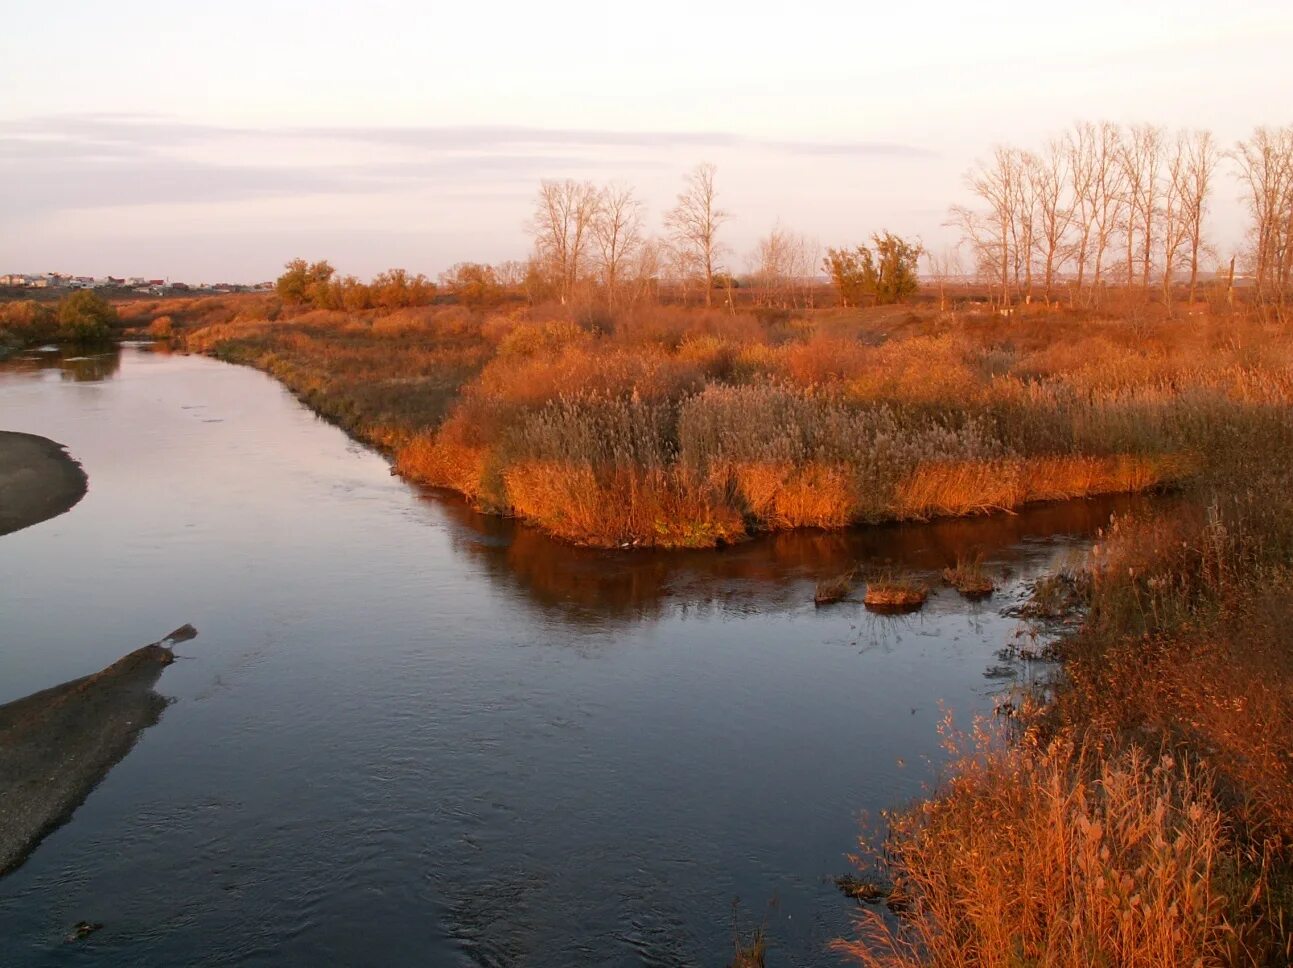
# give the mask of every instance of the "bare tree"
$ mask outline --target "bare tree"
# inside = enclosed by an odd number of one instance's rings
[[[631,187],[617,184],[608,186],[600,193],[600,202],[592,227],[598,250],[599,266],[606,295],[608,311],[613,311],[625,268],[634,257],[643,243],[642,224],[642,205],[636,198]]]
[[[601,194],[593,184],[566,179],[562,181],[542,180],[529,230],[534,238],[537,252],[549,266],[556,282],[561,303],[566,305],[571,300],[582,277],[582,270],[594,224],[601,206]]]
[[[643,303],[653,303],[658,301],[658,286],[660,278],[664,273],[668,254],[668,247],[657,238],[646,238],[636,249],[627,266],[628,272],[627,280],[629,306],[636,306]]]
[[[1098,299],[1103,280],[1104,258],[1114,241],[1121,226],[1125,226],[1124,215],[1127,209],[1126,176],[1121,161],[1123,150],[1123,137],[1121,128],[1111,122],[1102,122],[1097,130],[1094,151],[1094,173],[1091,186],[1094,233],[1092,277],[1092,293]]]
[[[730,215],[718,207],[715,183],[716,167],[708,162],[697,166],[687,177],[684,191],[678,197],[677,204],[666,216],[665,223],[673,237],[676,247],[689,253],[693,262],[702,270],[705,283],[705,305],[711,307],[714,276],[719,267],[718,262],[725,250],[718,238],[718,230]]]
[[[1073,199],[1069,189],[1071,174],[1069,165],[1071,157],[1063,142],[1051,141],[1043,155],[1036,156],[1028,171],[1036,216],[1035,244],[1041,259],[1045,300],[1050,304],[1056,275],[1068,259],[1067,242],[1074,215]]]
[[[1289,287],[1293,279],[1293,125],[1280,128],[1259,127],[1247,141],[1238,144],[1234,155],[1246,193],[1250,216],[1251,259],[1258,302],[1262,307],[1273,307],[1278,319],[1285,319]]]
[[[791,274],[799,294],[800,304],[808,308],[814,308],[815,296],[818,290],[816,272],[821,260],[821,244],[818,239],[797,233],[793,238],[790,262]]]
[[[1155,228],[1157,224],[1163,147],[1163,133],[1161,128],[1148,124],[1134,125],[1124,143],[1121,159],[1125,178],[1128,204],[1126,242],[1126,261],[1127,283],[1130,287],[1135,276],[1136,261],[1139,256],[1141,288],[1148,291],[1152,268]],[[1138,232],[1140,241],[1139,251],[1135,246]]]
[[[1221,156],[1211,133],[1204,129],[1187,134],[1186,150],[1187,154],[1182,192],[1183,215],[1186,223],[1189,251],[1190,276],[1189,285],[1189,302],[1195,302],[1200,258],[1203,247],[1203,227],[1214,174]]]
[[[962,274],[961,255],[959,247],[947,247],[936,253],[931,251],[925,253],[931,276],[938,286],[939,294],[940,312],[945,312],[947,308],[947,286],[950,280],[958,277]]]
[[[961,229],[963,238],[972,248],[977,266],[984,270],[989,267],[1001,294],[1001,304],[1008,307],[1011,302],[1011,264],[1017,265],[1017,207],[1020,201],[1018,187],[1021,168],[1019,152],[1009,147],[998,146],[989,161],[978,161],[965,177],[966,186],[986,207],[986,212],[959,206],[952,207],[950,223]]]
[[[757,297],[763,305],[788,308],[792,298],[796,265],[798,258],[796,251],[798,239],[795,235],[777,224],[768,234],[759,240],[751,258],[751,275],[757,291]]]
[[[1179,132],[1165,152],[1166,176],[1161,189],[1162,202],[1160,211],[1162,264],[1162,293],[1164,305],[1172,312],[1172,287],[1183,249],[1187,243],[1189,232],[1185,201],[1187,190],[1188,144],[1185,132]]]
[[[1095,228],[1098,205],[1098,153],[1099,137],[1096,127],[1089,122],[1081,122],[1064,136],[1063,146],[1067,156],[1072,204],[1071,212],[1074,229],[1073,257],[1076,268],[1075,289],[1071,291],[1070,305],[1082,294]]]

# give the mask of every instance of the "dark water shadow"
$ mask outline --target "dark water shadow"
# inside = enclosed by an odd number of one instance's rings
[[[1054,550],[1088,541],[1115,516],[1128,514],[1165,500],[1162,496],[1126,495],[1035,505],[1017,513],[824,531],[807,529],[766,535],[722,549],[695,551],[611,551],[572,547],[518,521],[479,513],[458,498],[436,491],[434,498],[450,520],[455,550],[482,564],[495,582],[543,609],[569,620],[639,619],[656,616],[669,606],[709,604],[745,612],[753,608],[798,606],[813,599],[805,584],[851,571],[890,570],[936,575],[962,557],[981,555],[988,562],[1002,567],[1038,554],[1046,545]]]
[[[130,752],[142,731],[158,722],[168,701],[153,690],[164,668],[175,660],[170,647],[197,635],[192,626],[184,626],[163,640],[138,649],[99,672],[55,686],[0,706],[0,877],[19,867],[47,835],[66,822],[107,773]]]

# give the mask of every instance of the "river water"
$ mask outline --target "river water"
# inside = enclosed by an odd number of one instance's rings
[[[1024,582],[1079,552],[1116,503],[1056,505],[1000,518],[762,539],[722,551],[666,554],[577,551],[400,482],[381,458],[311,414],[270,378],[249,369],[132,346],[82,360],[38,352],[0,366],[0,426],[64,442],[89,473],[89,493],[70,513],[0,539],[0,703],[96,670],[188,621],[199,629],[157,687],[173,703],[73,815],[0,885],[0,965],[724,965],[730,955],[735,907],[744,928],[767,923],[770,966],[838,964],[827,944],[848,931],[855,905],[834,888],[859,835],[859,819],[918,797],[943,760],[937,728],[946,708],[961,722],[989,710],[1005,685],[998,655],[1020,626],[1001,612],[1021,596]],[[874,617],[855,602],[814,608],[814,580],[860,565],[939,570],[961,553],[982,552],[1005,586],[987,603],[971,604],[944,587],[913,617]],[[105,925],[85,941],[64,940],[79,920]]]

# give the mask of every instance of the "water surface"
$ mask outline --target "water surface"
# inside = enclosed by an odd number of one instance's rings
[[[792,533],[712,553],[654,554],[578,551],[400,482],[382,459],[309,413],[272,379],[249,369],[129,347],[83,360],[34,353],[0,367],[0,427],[47,436],[67,445],[89,474],[89,494],[68,514],[0,539],[0,703],[95,670],[187,621],[200,629],[157,687],[174,702],[72,818],[0,885],[0,963],[22,965],[428,964],[433,965],[719,965],[729,955],[734,897],[748,925],[767,919],[771,965],[834,965],[828,941],[848,930],[852,904],[832,886],[856,840],[859,817],[917,797],[942,758],[936,728],[945,705],[964,718],[990,709],[1001,680],[984,676],[1018,629],[1000,610],[1109,518],[1110,502],[1057,506],[999,518],[844,533]],[[916,617],[875,617],[854,603],[814,609],[813,581],[860,564],[936,570],[977,549],[1007,581],[1002,593],[976,606],[943,588]],[[75,945],[63,938],[82,919],[106,926]]]

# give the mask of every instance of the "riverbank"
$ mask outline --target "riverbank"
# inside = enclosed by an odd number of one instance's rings
[[[197,635],[191,626],[184,626],[159,642],[142,647],[95,674],[76,679],[0,706],[0,873],[0,877],[19,866],[43,838],[67,820],[109,770],[129,752],[142,731],[157,722],[168,702],[153,690],[164,668],[174,661],[171,645]]]
[[[54,441],[36,435],[0,430],[0,535],[11,533],[60,515],[74,507],[84,496],[88,487],[88,478],[78,462],[68,455],[64,446]]]
[[[177,332],[188,349],[268,371],[318,413],[387,454],[406,480],[460,492],[479,510],[522,518],[559,539],[592,547],[710,548],[769,531],[909,521],[1016,510],[1030,503],[1174,487],[1199,473],[1228,422],[1293,398],[1276,350],[1267,358],[1226,339],[1242,325],[1164,320],[1151,330],[1132,321],[1056,315],[1006,324],[981,314],[912,313],[905,319],[859,311],[822,311],[791,321],[657,306],[650,314],[598,329],[522,308],[484,317],[453,306],[387,313],[312,312],[275,320],[242,319]]]

